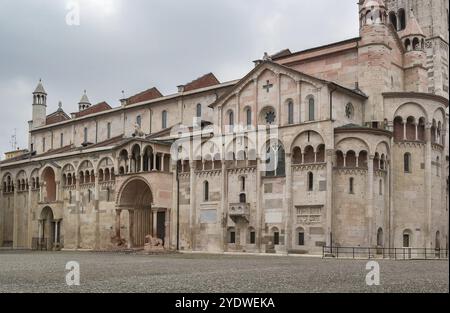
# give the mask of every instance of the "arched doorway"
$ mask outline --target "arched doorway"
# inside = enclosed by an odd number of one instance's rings
[[[43,250],[51,250],[54,248],[59,248],[60,240],[60,221],[54,219],[53,210],[49,207],[45,207],[41,212],[39,220],[38,229],[38,235],[39,233],[38,242],[38,249]]]
[[[123,210],[127,210],[129,214],[128,223],[128,236],[129,240],[128,245],[130,247],[143,247],[145,242],[145,237],[148,235],[164,240],[165,235],[165,222],[166,214],[155,208],[152,208],[153,197],[151,189],[145,180],[139,178],[135,178],[125,183],[119,195],[118,201],[116,221],[116,237],[121,237],[120,230],[120,214]]]

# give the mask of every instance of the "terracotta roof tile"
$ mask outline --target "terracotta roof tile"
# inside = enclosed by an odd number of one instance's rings
[[[220,82],[215,76],[213,73],[209,73],[189,83],[184,85],[184,91],[186,92],[194,90],[208,87],[220,84]]]
[[[127,105],[130,105],[138,103],[155,99],[159,98],[164,96],[160,93],[160,91],[155,87],[154,87],[147,90],[130,97],[127,100]]]
[[[72,116],[75,118],[83,117],[89,115],[101,112],[106,111],[111,109],[111,107],[108,103],[104,102],[101,102],[86,109],[82,111],[74,113],[72,113]]]
[[[65,121],[70,119],[70,118],[64,111],[60,110],[57,111],[51,114],[46,117],[46,125],[49,125]]]

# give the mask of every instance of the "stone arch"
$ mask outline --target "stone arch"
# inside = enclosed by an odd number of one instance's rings
[[[44,202],[48,203],[57,201],[56,200],[57,194],[56,185],[56,175],[55,171],[51,166],[47,166],[42,172],[41,177],[42,182],[44,182],[44,193],[43,198]]]
[[[403,121],[405,121],[411,116],[415,118],[415,120],[419,120],[420,117],[424,117],[427,122],[429,119],[427,112],[423,106],[417,103],[413,102],[408,102],[403,104],[398,107],[394,114],[394,118],[399,117],[401,117]]]
[[[38,234],[39,232],[39,245],[47,250],[51,250],[52,246],[55,241],[55,228],[54,213],[50,206],[45,206],[41,211],[39,215]]]
[[[150,184],[145,179],[138,177],[132,177],[125,181],[122,185],[117,194],[116,207],[120,210],[128,210],[129,245],[132,247],[142,247],[145,243],[145,237],[151,234],[155,234],[152,223],[152,217],[153,193]],[[117,221],[116,223],[116,234],[120,239],[120,226],[117,230]]]
[[[259,113],[259,121],[260,125],[274,125],[278,124],[279,119],[279,115],[277,111],[274,106],[270,105],[269,105],[262,107]]]
[[[359,155],[362,151],[366,151],[369,155],[371,152],[369,146],[367,142],[360,138],[354,137],[346,137],[339,141],[336,145],[336,150],[340,150],[341,151],[345,154],[350,150],[354,151],[356,155]]]
[[[394,11],[390,11],[392,12],[389,12],[389,20],[390,22],[393,26],[396,31],[397,29],[397,16],[395,12]]]
[[[325,144],[322,134],[312,130],[307,130],[309,131],[304,131],[300,133],[294,138],[290,144],[289,149],[290,150],[292,154],[295,147],[299,147],[303,152],[307,146],[310,145],[316,150],[321,145]]]

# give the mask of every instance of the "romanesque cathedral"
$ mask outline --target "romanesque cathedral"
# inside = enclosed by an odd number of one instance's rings
[[[169,250],[216,252],[245,252],[307,254],[321,254],[323,247],[448,248],[449,197],[448,108],[448,2],[444,0],[361,0],[359,4],[359,37],[297,52],[287,49],[271,55],[266,53],[246,76],[234,81],[221,82],[211,73],[180,86],[175,94],[163,95],[155,87],[120,101],[120,105],[112,106],[105,102],[92,105],[86,93],[81,96],[78,112],[67,114],[61,107],[55,112],[47,112],[47,91],[40,81],[32,95],[32,119],[29,123],[28,150],[10,152],[0,164],[0,246],[22,249],[81,249],[104,250],[142,248],[149,238]]]

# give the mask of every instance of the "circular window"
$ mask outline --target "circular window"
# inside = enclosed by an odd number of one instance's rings
[[[345,112],[346,116],[348,119],[352,119],[354,115],[354,108],[352,104],[350,103],[349,102],[346,106]]]

